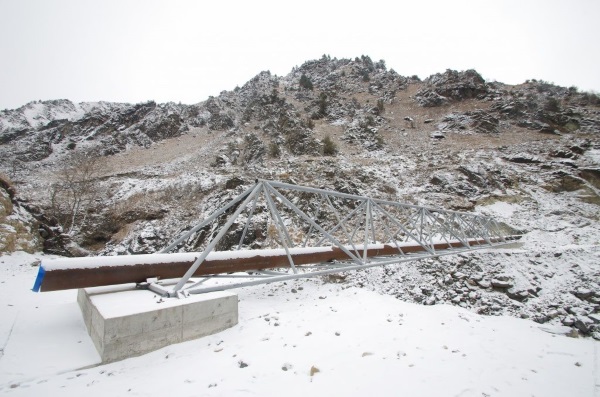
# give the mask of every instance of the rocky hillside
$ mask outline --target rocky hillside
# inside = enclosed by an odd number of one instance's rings
[[[280,180],[393,200],[493,215],[525,235],[521,249],[428,261],[399,273],[394,267],[360,271],[335,280],[428,304],[451,303],[489,314],[507,313],[547,322],[562,322],[586,333],[594,333],[600,309],[600,248],[600,100],[597,95],[534,80],[515,86],[485,81],[475,70],[445,72],[425,78],[403,76],[368,57],[337,60],[327,56],[307,62],[281,78],[264,71],[244,85],[195,105],[157,104],[73,103],[67,100],[36,102],[0,113],[0,171],[9,176],[15,193],[9,200],[28,215],[30,239],[41,243],[4,249],[38,249],[42,243],[46,251],[66,255],[152,253],[259,178]],[[203,230],[180,249],[201,249],[210,233]],[[258,236],[247,245],[259,247],[263,243]]]

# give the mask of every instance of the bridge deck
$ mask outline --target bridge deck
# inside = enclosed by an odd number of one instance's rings
[[[175,253],[173,254],[157,254],[54,259],[42,262],[33,290],[39,292],[73,289],[131,283],[142,283],[151,278],[168,279],[182,277],[201,253]],[[193,277],[291,267],[285,248],[270,250],[248,250],[211,252],[193,274]],[[485,239],[468,239],[469,247],[460,241],[438,242],[427,247],[412,243],[384,244],[369,244],[365,255],[370,258],[377,257],[402,257],[417,253],[427,253],[429,248],[435,251],[450,250],[454,252],[480,246],[493,247]],[[337,247],[313,247],[309,248],[289,248],[290,255],[296,267],[327,262],[352,260],[345,251]],[[365,253],[362,246],[346,247],[360,257],[364,257]],[[503,239],[493,239],[491,243],[501,243]],[[518,237],[509,237],[504,240],[513,240]]]

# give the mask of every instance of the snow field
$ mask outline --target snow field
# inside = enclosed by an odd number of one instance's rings
[[[389,296],[316,279],[260,286],[239,290],[240,324],[219,334],[167,347],[145,355],[106,365],[96,365],[98,357],[87,337],[75,300],[75,291],[35,294],[30,291],[37,268],[30,265],[36,256],[17,253],[0,257],[1,312],[0,338],[3,354],[0,358],[0,393],[13,396],[56,395],[74,396],[137,395],[141,396],[173,394],[184,396],[291,395],[332,395],[507,396],[591,396],[600,391],[599,358],[600,343],[590,338],[569,338],[560,334],[564,328],[508,317],[484,317],[461,308],[445,305],[425,306],[406,303]]]

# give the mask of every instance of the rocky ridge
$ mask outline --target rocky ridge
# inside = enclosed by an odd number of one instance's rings
[[[598,260],[600,188],[600,101],[596,95],[533,80],[514,86],[486,81],[475,71],[449,71],[426,78],[404,77],[363,55],[352,60],[325,57],[302,64],[283,78],[264,71],[241,87],[195,105],[147,104],[72,103],[64,100],[32,103],[0,114],[1,171],[10,176],[17,193],[11,200],[29,214],[30,235],[43,239],[46,251],[70,256],[96,252],[103,255],[153,253],[259,178],[272,179],[404,202],[493,215],[525,235],[521,248],[419,262],[409,267],[374,268],[342,276],[345,285],[360,286],[424,304],[454,303],[485,314],[507,314],[532,318],[542,323],[564,324],[586,334],[598,333]],[[200,231],[182,250],[200,250],[211,230]],[[266,222],[257,222],[251,247],[261,247],[260,236],[268,235]],[[79,193],[76,212],[63,204],[71,192]],[[225,239],[220,249],[228,249],[236,239]],[[327,138],[334,144],[327,150]]]

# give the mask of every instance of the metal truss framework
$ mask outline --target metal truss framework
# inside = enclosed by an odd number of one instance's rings
[[[200,231],[231,213],[226,221],[195,260],[183,277],[177,280],[148,283],[149,288],[166,296],[178,296],[302,278],[399,263],[509,244],[520,237],[507,235],[503,227],[491,218],[473,214],[405,204],[333,191],[258,179],[256,183],[162,250],[164,254],[172,252]],[[280,255],[285,255],[287,262],[281,269],[259,271],[244,274],[238,273],[214,275],[197,279],[193,276],[216,248],[222,239],[235,228],[241,235],[234,249],[242,250],[259,213],[268,219],[268,236],[271,246],[279,246]],[[317,252],[325,246],[343,252],[341,258],[323,263],[299,264],[294,261],[299,252]],[[373,250],[388,247],[386,256],[372,255]]]

